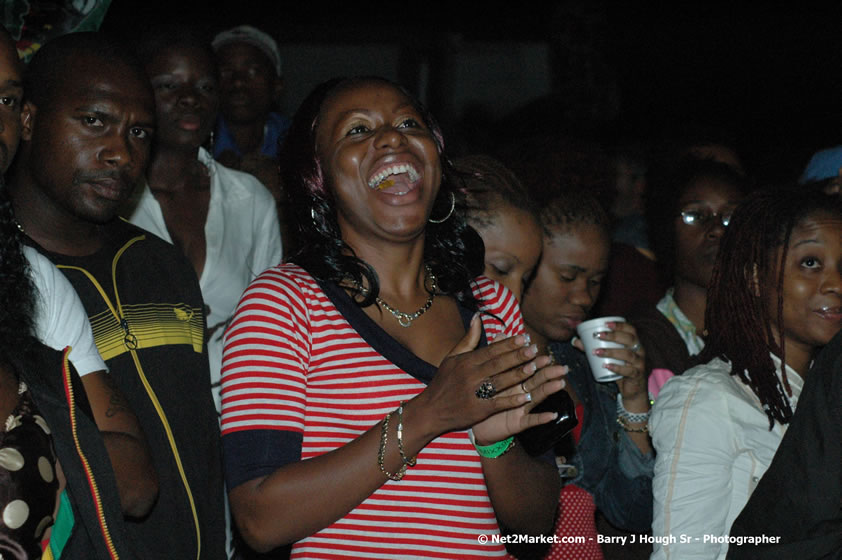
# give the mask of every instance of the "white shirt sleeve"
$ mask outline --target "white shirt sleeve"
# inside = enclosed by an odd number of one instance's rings
[[[674,559],[705,559],[724,558],[728,545],[705,539],[706,535],[728,535],[727,519],[732,489],[732,466],[738,452],[735,448],[734,426],[721,385],[707,382],[700,375],[693,378],[675,376],[665,384],[653,408],[650,420],[650,429],[653,445],[657,451],[653,482],[653,536],[657,537],[651,560]]]
[[[70,360],[81,377],[94,371],[108,370],[96,347],[91,327],[83,305],[71,284],[57,268],[45,257],[30,247],[24,247],[24,253],[30,264],[31,275],[36,291],[35,335],[44,344],[56,350],[62,350],[66,347],[71,346]]]
[[[255,211],[253,237],[255,241],[255,246],[251,268],[255,277],[267,269],[280,263],[282,258],[282,243],[277,209],[274,199],[261,183],[260,189],[256,191],[254,198]]]

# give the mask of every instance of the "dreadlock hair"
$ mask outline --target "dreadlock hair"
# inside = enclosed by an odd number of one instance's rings
[[[33,346],[35,299],[35,289],[29,274],[29,265],[22,248],[22,234],[17,227],[11,202],[8,196],[5,184],[0,174],[0,363],[12,368]]]
[[[316,139],[323,104],[339,93],[367,84],[384,84],[401,92],[419,113],[434,139],[440,159],[442,171],[441,185],[431,213],[434,218],[447,216],[454,204],[452,215],[441,223],[429,223],[426,229],[424,259],[435,271],[440,291],[453,296],[469,308],[476,309],[477,305],[471,293],[471,280],[482,272],[482,268],[477,269],[477,259],[471,259],[469,247],[479,236],[466,224],[464,194],[453,179],[455,174],[445,152],[441,129],[433,117],[414,96],[397,84],[380,77],[334,78],[317,86],[302,103],[296,113],[280,152],[281,177],[289,198],[291,223],[298,235],[299,249],[290,259],[304,268],[317,280],[335,283],[350,280],[362,285],[364,277],[369,288],[357,298],[360,307],[373,304],[379,292],[379,283],[376,272],[369,264],[358,258],[342,238],[336,215],[336,203],[317,150]]]
[[[803,187],[758,192],[748,197],[737,207],[721,240],[707,295],[705,326],[709,333],[700,359],[703,363],[717,357],[730,362],[732,372],[757,395],[769,420],[771,429],[775,421],[786,425],[791,419],[793,413],[789,398],[792,394],[784,367],[779,380],[771,354],[775,354],[785,364],[784,341],[776,342],[772,327],[783,336],[783,288],[785,280],[785,264],[792,230],[805,220],[817,214],[829,214],[842,220],[842,200],[818,191],[805,191]],[[777,293],[777,301],[769,302],[762,294]]]
[[[466,195],[467,209],[467,218],[470,223],[485,227],[492,223],[495,212],[502,206],[510,206],[531,214],[537,217],[537,208],[529,194],[514,173],[497,160],[487,155],[472,155],[454,159],[453,163]]]
[[[192,48],[200,51],[209,58],[215,69],[216,65],[215,53],[211,45],[211,35],[205,25],[199,25],[176,23],[157,23],[148,27],[133,40],[130,46],[140,61],[147,64],[164,51],[185,48]]]

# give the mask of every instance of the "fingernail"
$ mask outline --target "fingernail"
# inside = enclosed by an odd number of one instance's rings
[[[532,357],[536,356],[538,351],[537,346],[533,344],[526,349],[526,353],[528,357]]]
[[[523,367],[523,371],[528,374],[531,374],[535,372],[537,368],[535,362],[530,362],[530,363]]]
[[[603,356],[605,352],[604,353],[604,349],[600,348],[598,348],[593,351],[593,353],[594,355],[599,356]]]
[[[601,331],[597,332],[595,332],[593,333],[593,337],[598,339],[602,339],[605,333]]]
[[[523,335],[524,337],[524,346],[529,346],[531,343],[531,338],[528,332]]]
[[[608,322],[604,324],[609,328],[613,329],[616,327],[616,323],[614,322]]]
[[[475,324],[476,321],[479,320],[479,314],[477,311],[473,316],[470,323],[471,323],[471,325]]]
[[[527,403],[532,401],[531,393],[525,393],[525,399]]]

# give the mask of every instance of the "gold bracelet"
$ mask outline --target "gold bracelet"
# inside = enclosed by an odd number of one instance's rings
[[[405,454],[404,451],[402,439],[403,423],[402,415],[404,402],[401,402],[397,410],[398,418],[398,423],[396,433],[397,442],[400,455],[405,466],[412,467],[416,466],[417,460],[417,456],[408,459]]]
[[[392,413],[388,413],[384,418],[381,429],[381,436],[378,457],[378,464],[381,471],[390,479],[396,481],[400,481],[406,473],[407,465],[405,462],[396,473],[391,473],[387,471],[384,465],[384,461],[388,436],[388,431],[389,421]]]
[[[617,422],[626,432],[637,433],[648,433],[649,431],[648,427],[648,423],[643,425],[641,428],[633,428],[629,426],[625,418],[618,416],[617,418]]]

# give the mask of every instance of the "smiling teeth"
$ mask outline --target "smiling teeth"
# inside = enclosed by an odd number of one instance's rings
[[[382,170],[369,180],[368,185],[370,188],[380,190],[387,188],[393,185],[395,181],[386,181],[387,176],[408,173],[409,180],[414,183],[421,177],[412,165],[408,164],[396,164],[388,167]]]

